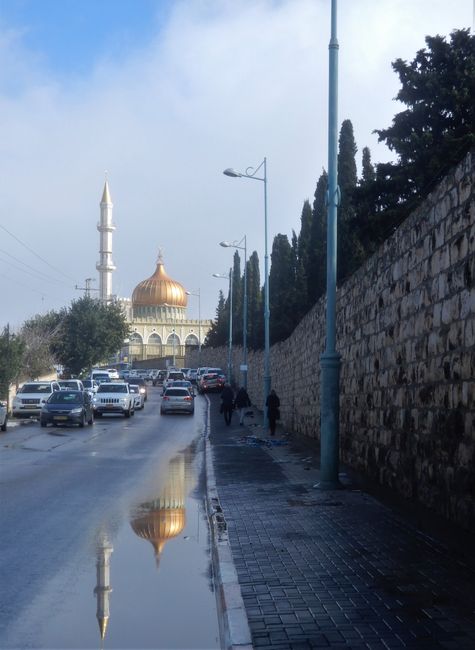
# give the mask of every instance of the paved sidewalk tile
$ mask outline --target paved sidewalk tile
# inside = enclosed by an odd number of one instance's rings
[[[305,471],[304,458],[289,445],[269,448],[246,438],[257,435],[258,427],[223,426],[216,401],[211,400],[211,435],[210,436],[218,495],[227,525],[234,561],[255,648],[294,650],[314,648],[382,648],[475,649],[475,575],[472,567],[453,555],[445,545],[421,532],[402,516],[364,492],[352,488],[350,484],[341,491],[322,492],[313,488],[318,470]]]

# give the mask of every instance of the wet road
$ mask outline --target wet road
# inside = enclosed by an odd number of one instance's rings
[[[150,387],[145,409],[128,420],[117,416],[104,417],[88,428],[40,428],[38,422],[12,427],[0,437],[0,585],[0,648],[212,648],[219,647],[215,597],[211,589],[209,539],[204,510],[203,439],[207,402],[197,396],[195,416],[159,416],[159,391]]]

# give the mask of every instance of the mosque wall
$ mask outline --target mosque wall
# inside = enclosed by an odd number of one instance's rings
[[[340,385],[340,441],[342,461],[371,479],[425,505],[464,526],[475,531],[475,203],[473,189],[475,155],[473,151],[454,169],[364,265],[337,290],[337,346],[342,358]],[[320,436],[320,389],[319,358],[324,348],[325,326],[325,300],[320,300],[301,322],[288,339],[271,347],[271,383],[281,398],[282,426],[288,431],[314,438],[318,445]],[[263,407],[263,353],[249,351],[248,387],[253,404]],[[215,350],[203,348],[202,365],[227,367],[227,348]],[[243,351],[236,347],[233,351],[233,367],[238,370]],[[197,366],[196,356],[186,358],[186,365]]]

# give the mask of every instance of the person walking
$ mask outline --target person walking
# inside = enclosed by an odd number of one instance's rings
[[[246,409],[251,406],[251,402],[247,392],[245,388],[241,386],[238,391],[234,402],[235,408],[239,409],[239,423],[242,427],[244,423],[244,417]]]
[[[234,404],[234,393],[232,388],[230,384],[226,383],[222,391],[221,396],[221,411],[224,415],[225,424],[229,426],[231,423],[232,415]]]
[[[266,400],[267,413],[269,424],[270,432],[271,436],[275,436],[276,426],[276,422],[280,417],[280,400],[276,393],[274,389],[272,389]]]

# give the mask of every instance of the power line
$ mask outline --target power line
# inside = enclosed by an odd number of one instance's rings
[[[0,259],[10,266],[22,272],[33,276],[42,281],[52,282],[66,286],[71,286],[62,280],[49,276],[46,274],[31,266],[7,252],[0,248],[0,253],[7,255],[14,260],[32,270],[34,273],[22,268],[17,266],[11,262],[7,260],[0,258]]]
[[[44,263],[52,269],[57,272],[58,272],[65,277],[71,280],[74,279],[64,273],[64,271],[52,265],[15,235],[2,225],[0,223],[0,228],[8,234],[29,251]]]

